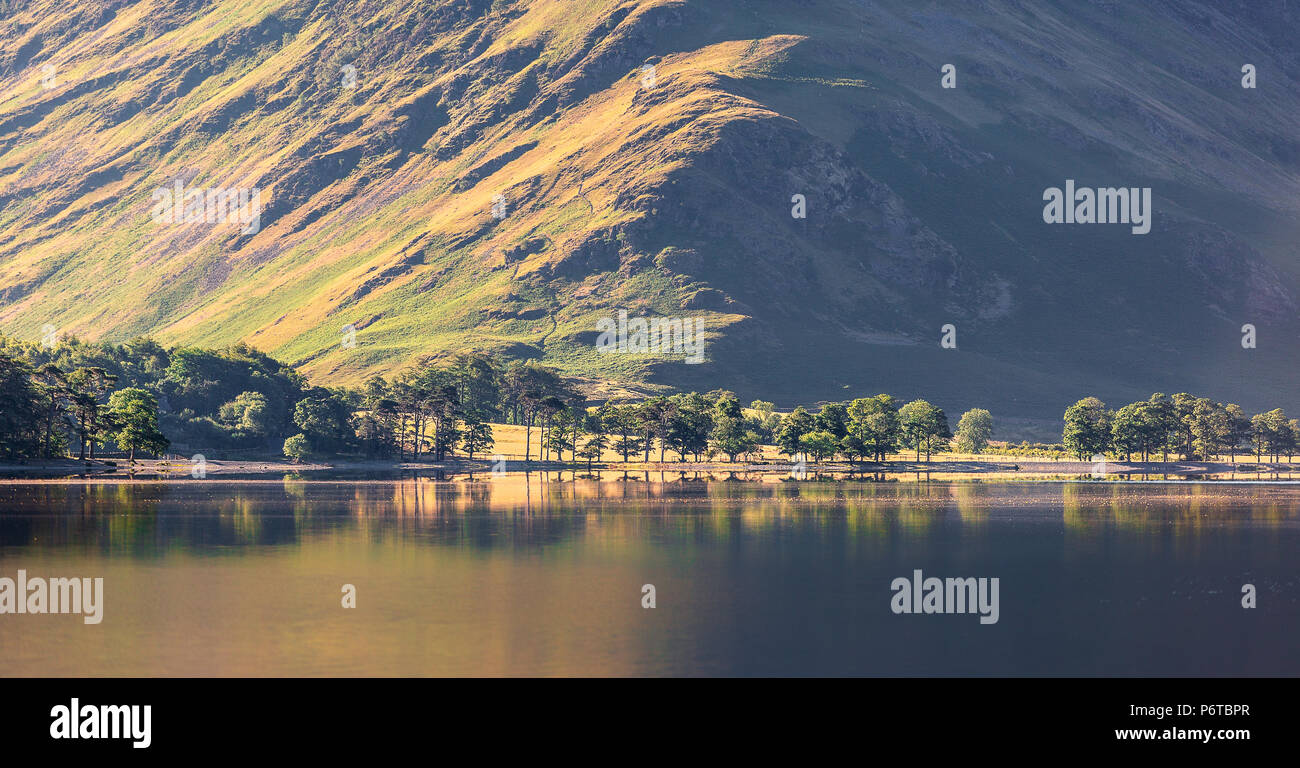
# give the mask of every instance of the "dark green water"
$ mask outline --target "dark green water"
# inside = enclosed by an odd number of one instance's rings
[[[145,483],[0,483],[0,577],[103,577],[103,620],[95,626],[69,615],[0,615],[0,675],[1297,675],[1300,667],[1300,486],[1198,483],[1060,483],[676,482],[548,480],[534,474],[481,481],[192,481]],[[983,626],[975,614],[901,615],[890,611],[891,582],[920,569],[927,576],[999,578],[998,623]],[[1257,590],[1257,608],[1242,608],[1242,584]],[[342,585],[356,588],[356,608],[341,607]],[[655,586],[655,608],[642,608],[642,586]]]

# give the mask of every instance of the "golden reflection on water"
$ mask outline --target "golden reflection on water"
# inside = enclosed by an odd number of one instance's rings
[[[807,481],[689,474],[604,472],[599,480],[558,473],[436,480],[314,481],[292,476],[274,481],[6,483],[0,487],[0,575],[103,576],[107,593],[104,623],[87,627],[75,616],[0,616],[0,675],[218,675],[618,675],[722,672],[729,667],[712,649],[745,640],[720,606],[751,604],[754,573],[798,576],[809,558],[846,570],[890,568],[900,549],[924,552],[955,534],[975,552],[998,546],[1010,522],[1038,525],[1033,534],[1071,559],[1097,552],[1111,532],[1170,557],[1195,557],[1226,532],[1243,528],[1281,547],[1277,532],[1297,522],[1300,489],[1265,485],[949,482],[924,483]],[[358,608],[340,608],[341,585],[357,585]],[[658,608],[641,609],[641,585],[656,584]]]

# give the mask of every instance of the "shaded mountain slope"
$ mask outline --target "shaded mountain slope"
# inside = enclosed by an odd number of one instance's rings
[[[1300,202],[1298,10],[1264,3],[774,2],[572,0],[411,2],[148,0],[138,3],[21,3],[0,22],[0,331],[35,338],[46,323],[91,340],[151,333],[166,342],[222,345],[242,339],[295,364],[320,383],[354,382],[428,356],[484,347],[549,361],[604,392],[662,386],[723,387],[788,403],[886,390],[1046,418],[1083,393],[1118,399],[1187,388],[1250,407],[1291,403],[1300,327],[1296,209]],[[618,311],[707,318],[708,363],[595,353],[595,322]],[[1151,186],[1155,205],[1150,235],[1133,236],[1125,226],[1044,225],[1042,193],[1070,178],[1082,186]],[[243,235],[235,224],[162,225],[151,220],[152,193],[179,181],[187,188],[260,188],[261,230]],[[1259,348],[1240,348],[1241,324],[1258,326]],[[957,326],[957,350],[939,348],[940,326]],[[1258,89],[1240,87],[1242,63],[1258,67]],[[940,66],[956,65],[958,88],[940,88]],[[790,217],[793,194],[806,196],[807,219]],[[339,344],[347,325],[356,328],[356,347]]]

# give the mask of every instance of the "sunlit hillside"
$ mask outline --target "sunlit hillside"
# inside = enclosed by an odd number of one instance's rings
[[[626,0],[219,0],[64,3],[7,1],[0,17],[0,331],[32,340],[49,331],[113,341],[150,333],[164,343],[221,346],[243,340],[296,365],[316,383],[356,383],[372,372],[390,373],[423,357],[480,348],[543,360],[587,381],[592,391],[722,387],[787,404],[889,391],[932,398],[954,412],[976,404],[1031,417],[1051,417],[1083,393],[1117,399],[1185,389],[1228,401],[1292,408],[1299,336],[1300,68],[1294,43],[1300,10],[1269,3],[975,3]],[[1153,231],[1043,225],[1042,191],[1069,178],[1090,185],[1152,186],[1155,202]],[[595,353],[596,321],[617,313],[706,318],[708,360]],[[260,229],[243,235],[240,223],[158,223],[153,194],[180,187],[261,190]],[[1241,324],[1259,327],[1260,346],[1243,356]],[[1259,68],[1258,89],[1240,87],[1242,63]],[[956,325],[957,350],[939,347],[940,326]],[[956,64],[957,88],[939,87],[943,64]],[[791,218],[794,194],[806,196],[807,219]]]

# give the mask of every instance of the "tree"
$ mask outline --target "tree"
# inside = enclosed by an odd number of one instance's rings
[[[766,401],[753,400],[744,416],[746,428],[754,432],[761,443],[768,444],[773,442],[781,421],[780,415],[774,412],[774,404]]]
[[[1145,437],[1144,428],[1146,424],[1143,411],[1144,403],[1135,403],[1124,406],[1116,413],[1111,421],[1111,443],[1117,455],[1121,456],[1126,461],[1130,459],[1132,453],[1142,451],[1145,444]]]
[[[546,440],[547,453],[555,452],[559,460],[564,461],[564,451],[574,451],[576,442],[573,429],[576,424],[576,420],[571,410],[566,407],[555,411],[549,421],[549,427]]]
[[[476,452],[484,452],[494,447],[494,439],[491,424],[479,421],[465,423],[465,428],[461,434],[461,446],[467,452],[469,460],[472,461]]]
[[[138,345],[149,354],[140,366],[128,366],[130,375],[124,375],[123,380],[156,392],[161,400],[166,399],[169,411],[177,416],[168,417],[169,428],[185,430],[195,427],[202,433],[209,432],[212,420],[220,421],[220,408],[246,392],[257,392],[264,396],[269,410],[259,417],[265,423],[268,437],[282,438],[297,431],[292,421],[293,406],[302,396],[306,385],[301,375],[288,366],[244,344],[218,350],[183,348],[168,353],[155,349],[152,343],[142,340]],[[153,374],[147,372],[165,361],[167,367]]]
[[[746,429],[746,424],[739,405],[734,396],[730,393],[726,393],[715,402],[711,436],[715,449],[729,456],[729,461],[734,462],[737,455],[748,453],[757,446],[758,439],[755,433]]]
[[[593,460],[598,460],[602,457],[603,452],[608,446],[608,441],[605,435],[601,434],[593,434],[587,439],[582,448],[578,451],[576,455],[587,460],[587,467],[590,473]]]
[[[1196,454],[1207,460],[1212,460],[1228,443],[1232,436],[1231,418],[1222,405],[1205,398],[1200,398],[1194,407],[1192,422],[1193,444]]]
[[[731,416],[723,416],[716,420],[712,433],[713,443],[717,450],[728,455],[729,461],[734,462],[737,455],[746,454],[758,447],[758,437],[754,432],[746,429],[743,418]]]
[[[38,368],[31,378],[42,403],[43,419],[42,456],[51,458],[54,454],[56,429],[69,398],[68,384],[64,371],[52,363],[45,363]]]
[[[32,381],[30,365],[0,351],[0,455],[10,459],[34,455],[39,449],[41,442],[41,415],[43,411],[39,395]]]
[[[262,438],[272,433],[274,426],[271,421],[271,407],[265,395],[255,391],[246,391],[241,393],[233,400],[221,406],[219,413],[220,420],[229,427],[237,438]]]
[[[951,447],[950,442],[953,437],[945,411],[936,406],[931,427],[926,437],[925,446],[925,461],[930,462],[932,453],[942,453],[948,451]]]
[[[630,454],[637,453],[641,450],[642,442],[640,437],[633,433],[620,433],[614,441],[612,446],[614,450],[622,456],[624,463],[628,462]]]
[[[1269,436],[1270,428],[1267,420],[1265,414],[1257,414],[1251,417],[1251,443],[1255,453],[1257,462],[1262,461],[1262,454],[1269,444]]]
[[[457,409],[469,422],[483,422],[500,412],[497,407],[502,395],[501,372],[497,363],[493,358],[481,353],[458,355],[452,362],[451,368],[455,381],[455,389],[458,397]]]
[[[1276,463],[1279,454],[1285,452],[1291,440],[1289,424],[1283,409],[1274,409],[1252,418],[1252,425],[1254,429],[1257,459],[1262,452],[1271,453]]]
[[[868,455],[869,451],[858,436],[850,432],[841,439],[839,445],[839,452],[850,462],[856,461],[859,458]]]
[[[424,444],[428,431],[432,430],[432,449],[435,461],[442,461],[459,441],[457,422],[461,415],[459,407],[459,395],[456,388],[454,372],[448,369],[429,368],[422,371],[417,379],[418,391],[417,449]]]
[[[847,407],[842,403],[828,403],[822,407],[815,418],[818,431],[825,431],[831,433],[837,441],[848,434],[848,418]]]
[[[555,395],[547,395],[540,403],[539,412],[542,418],[539,440],[539,452],[543,460],[549,460],[555,444],[551,439],[551,430],[553,422],[559,413],[565,410],[566,406],[562,399]],[[560,459],[564,459],[561,454]]]
[[[695,392],[674,395],[668,399],[672,409],[672,415],[668,430],[667,439],[670,447],[685,461],[687,453],[694,454],[696,461],[708,447],[708,439],[713,427],[712,404],[705,396]]]
[[[347,449],[354,442],[356,434],[352,422],[352,408],[341,394],[319,388],[295,404],[293,421],[309,441],[314,451],[336,453]],[[403,390],[406,412],[418,416],[421,412],[417,404],[420,399],[415,394],[419,390]],[[251,410],[256,410],[255,399],[247,401]],[[416,438],[418,441],[420,428],[416,425]],[[421,422],[418,418],[414,421],[418,426]]]
[[[629,455],[640,450],[640,439],[637,434],[638,420],[632,405],[608,405],[607,410],[606,423],[609,429],[617,436],[613,442],[613,449],[622,455],[624,463],[629,462]]]
[[[1172,396],[1172,408],[1173,412],[1171,441],[1173,446],[1177,448],[1182,455],[1184,460],[1190,460],[1194,453],[1193,442],[1195,438],[1194,432],[1195,414],[1198,403],[1203,398],[1198,398],[1188,393],[1178,393]]]
[[[816,431],[816,420],[802,406],[798,406],[789,416],[784,419],[776,435],[776,443],[781,453],[788,456],[792,456],[803,451],[802,436]]]
[[[644,460],[648,463],[651,459],[650,455],[656,438],[660,439],[661,444],[666,440],[668,427],[664,417],[669,408],[667,398],[657,397],[645,401],[638,406],[635,411],[636,425],[645,455]]]
[[[1251,438],[1251,421],[1240,406],[1235,404],[1229,404],[1225,406],[1229,421],[1229,431],[1228,446],[1230,450],[1230,460],[1235,463],[1235,456],[1239,448],[1244,446],[1249,449]]]
[[[104,430],[107,425],[103,416],[104,406],[103,399],[110,391],[118,378],[101,367],[78,367],[68,377],[68,386],[72,396],[73,411],[79,442],[79,460],[86,460],[88,445],[92,459],[96,439]]]
[[[141,450],[157,453],[164,451],[170,443],[158,428],[157,402],[153,395],[142,389],[133,387],[117,391],[110,396],[108,406],[118,425],[114,438],[118,446],[128,450],[130,462],[134,463],[136,450]]]
[[[987,410],[978,408],[969,410],[963,414],[959,422],[956,434],[958,449],[964,453],[979,454],[986,448],[993,432],[993,424],[991,413]]]
[[[560,408],[565,407],[565,402],[577,399],[572,388],[564,383],[556,371],[532,361],[514,362],[507,366],[500,379],[499,389],[505,411],[513,416],[514,423],[525,425],[525,461],[530,460],[533,428],[540,425],[542,433],[538,441],[545,447],[545,432],[548,417]]]
[[[1157,449],[1161,450],[1161,461],[1168,461],[1168,452],[1179,428],[1179,422],[1171,399],[1163,393],[1154,393],[1147,401],[1143,411],[1144,461]]]
[[[800,444],[813,458],[815,462],[820,462],[822,458],[833,457],[839,447],[839,443],[834,434],[827,430],[817,430],[801,435]]]
[[[396,445],[397,403],[390,397],[390,388],[383,378],[376,375],[367,380],[362,391],[360,404],[362,411],[357,418],[360,435],[367,454],[372,456],[391,455]]]
[[[848,428],[849,432],[865,450],[865,455],[870,455],[878,462],[883,462],[886,456],[897,447],[899,436],[899,405],[896,399],[889,395],[883,393],[873,397],[855,399],[848,406],[849,423]]]
[[[1065,411],[1064,418],[1063,442],[1066,448],[1081,461],[1093,455],[1105,452],[1111,442],[1110,415],[1103,402],[1094,397],[1087,397],[1078,401]]]
[[[283,452],[285,456],[291,459],[295,462],[301,462],[307,458],[311,453],[310,441],[306,435],[302,433],[298,433],[286,439],[283,446]]]
[[[898,421],[904,446],[915,449],[920,462],[921,452],[925,453],[927,462],[939,441],[950,436],[946,416],[942,410],[922,399],[918,399],[908,403],[899,410]]]
[[[1292,426],[1295,420],[1287,420],[1284,415],[1276,427],[1270,449],[1274,456],[1274,462],[1279,461],[1280,455],[1285,454],[1289,461],[1297,446],[1296,439],[1296,433]]]

